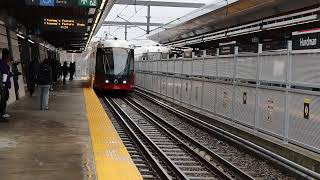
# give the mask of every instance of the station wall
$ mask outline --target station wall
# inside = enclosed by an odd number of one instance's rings
[[[135,61],[136,73],[136,85],[144,90],[193,110],[223,121],[229,124],[237,123],[239,125],[249,128],[254,131],[270,135],[277,138],[282,139],[284,143],[292,143],[316,152],[320,152],[320,113],[319,109],[320,101],[320,78],[318,70],[320,66],[320,52],[310,51],[309,50],[296,52],[292,51],[289,44],[289,49],[265,52],[259,51],[259,53],[237,53],[233,55],[219,56],[205,56],[200,58],[178,59],[166,59],[150,61]]]

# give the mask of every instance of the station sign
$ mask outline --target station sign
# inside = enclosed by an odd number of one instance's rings
[[[219,46],[219,55],[234,55],[235,53],[236,42],[234,41],[226,43],[220,43]]]
[[[79,6],[80,7],[96,7],[99,3],[100,0],[25,0],[25,4],[31,6],[36,6],[53,7],[75,7]]]
[[[77,19],[59,18],[44,18],[42,24],[43,29],[49,31],[56,31],[75,32],[86,32],[87,30],[87,21],[84,19]]]
[[[283,49],[287,49],[287,43],[285,42],[280,41],[277,41],[273,42],[265,42],[262,47],[262,51],[269,51]]]
[[[312,30],[305,30],[301,31],[293,32],[292,41],[292,49],[295,50],[299,50],[316,49],[320,49],[320,29],[314,29]]]

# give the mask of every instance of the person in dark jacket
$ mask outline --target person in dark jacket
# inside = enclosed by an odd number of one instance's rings
[[[32,60],[29,66],[28,72],[29,82],[29,90],[30,96],[32,96],[35,90],[35,87],[37,82],[38,68],[38,64],[40,64],[36,61],[38,60]]]
[[[38,77],[38,83],[40,95],[40,109],[43,110],[49,110],[48,104],[49,100],[49,91],[51,86],[52,80],[52,70],[49,64],[49,60],[47,59],[45,59],[40,65]]]
[[[69,69],[67,63],[68,62],[64,62],[62,68],[63,80],[63,84],[67,83],[66,82],[66,77],[68,74]]]
[[[19,62],[14,62],[12,63],[12,67],[13,79],[15,91],[17,101],[18,100],[20,99],[19,90],[19,76],[22,75],[20,71],[19,73],[18,65],[21,63]]]
[[[7,117],[11,117],[6,113],[7,102],[9,98],[9,90],[11,87],[11,83],[10,79],[12,75],[12,74],[10,71],[10,67],[9,65],[11,60],[10,56],[10,52],[9,49],[3,48],[2,51],[2,60],[0,60],[0,71],[2,75],[2,80],[0,104],[0,122],[8,122]]]
[[[71,62],[69,67],[70,71],[70,79],[71,81],[75,78],[73,77],[74,75],[76,70],[75,63],[76,62]]]

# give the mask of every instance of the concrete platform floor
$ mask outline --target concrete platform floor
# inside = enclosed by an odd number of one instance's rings
[[[26,97],[14,104],[8,107],[8,111],[11,116],[9,123],[0,123],[0,179],[7,180],[69,180],[96,179],[95,174],[91,143],[89,132],[82,87],[82,82],[77,82],[57,87],[50,95],[50,111],[40,111],[39,108],[38,96],[32,97]]]

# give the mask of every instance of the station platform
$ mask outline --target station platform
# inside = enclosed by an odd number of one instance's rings
[[[129,179],[142,179],[137,169],[134,165],[129,155],[117,134],[103,109],[94,93],[91,89],[84,88],[85,84],[84,82],[75,81],[64,86],[62,85],[57,86],[51,93],[49,103],[50,111],[39,111],[39,100],[37,95],[23,98],[8,107],[8,112],[11,116],[8,123],[0,123],[0,171],[1,179],[24,179],[29,180],[40,179],[53,180],[64,179]],[[122,151],[117,155],[123,158],[115,159],[109,156],[108,152],[116,153]],[[107,141],[118,142],[116,145],[109,146]],[[125,157],[126,162],[122,161]]]

